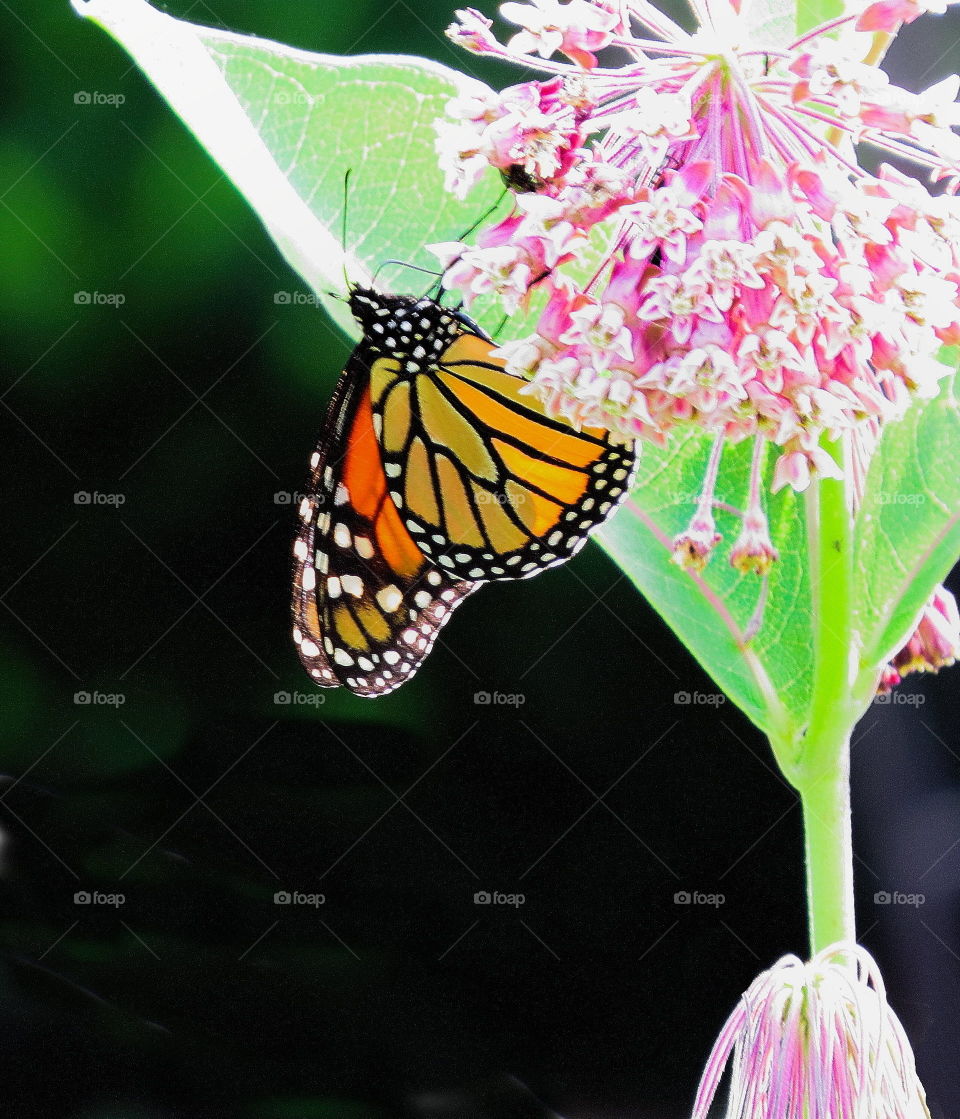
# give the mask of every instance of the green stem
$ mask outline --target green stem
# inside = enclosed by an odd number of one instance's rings
[[[810,947],[812,955],[838,941],[855,941],[856,933],[854,916],[853,863],[849,770],[849,737],[845,737],[836,747],[836,764],[800,785],[800,792],[804,823]]]
[[[799,775],[819,774],[838,763],[839,744],[848,737],[858,716],[852,693],[856,676],[852,605],[853,564],[852,518],[848,504],[845,480],[823,479],[811,485],[806,494],[806,508],[809,548],[808,560],[813,611],[813,687],[810,718],[797,760]],[[843,469],[842,448],[835,444],[828,447]]]
[[[806,513],[810,548],[808,559],[813,610],[813,688],[810,719],[788,774],[801,796],[805,836],[810,943],[813,954],[839,940],[855,940],[853,893],[853,854],[850,809],[849,766],[849,738],[859,712],[853,697],[856,655],[852,610],[852,522],[845,480],[822,479],[807,491]],[[842,447],[836,443],[828,448],[843,469]]]

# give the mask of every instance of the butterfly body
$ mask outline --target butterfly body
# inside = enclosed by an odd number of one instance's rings
[[[627,493],[636,466],[632,449],[611,444],[605,431],[579,431],[548,415],[523,389],[528,383],[506,371],[493,343],[468,316],[430,299],[385,294],[370,288],[354,287],[348,303],[364,334],[338,383],[315,456],[295,547],[294,637],[306,669],[320,686],[345,685],[359,695],[385,695],[416,672],[456,605],[485,582],[526,578],[572,557]]]

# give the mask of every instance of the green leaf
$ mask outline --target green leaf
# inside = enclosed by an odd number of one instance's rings
[[[954,375],[944,382],[939,395],[931,401],[917,401],[902,421],[886,428],[870,465],[863,502],[856,521],[855,607],[857,627],[863,639],[862,664],[871,677],[902,646],[936,585],[944,579],[960,553],[960,476],[955,458],[960,441],[960,420]]]
[[[844,5],[843,0],[797,0],[795,22],[797,35],[801,35],[823,23],[836,19],[844,14]]]
[[[478,82],[428,60],[402,56],[339,57],[306,52],[273,42],[178,21],[150,7],[144,0],[71,0],[77,12],[101,25],[122,45],[255,210],[282,253],[348,334],[356,337],[356,326],[344,305],[329,298],[329,292],[345,292],[344,273],[354,282],[366,282],[388,258],[435,270],[438,262],[423,246],[460,237],[504,194],[503,186],[492,170],[463,203],[445,191],[434,150],[434,121],[443,114],[447,101],[466,90],[485,88]],[[380,284],[400,290],[425,291],[430,279],[395,266]],[[351,171],[347,193],[346,253],[342,245],[346,171]]]
[[[797,35],[797,18],[792,0],[754,0],[747,7],[744,17],[751,43],[763,48],[786,48]]]
[[[806,576],[806,544],[802,501],[789,489],[769,499],[768,510],[780,561],[772,567],[761,627],[751,641],[744,640],[761,600],[762,580],[754,574],[742,575],[729,565],[729,552],[740,530],[739,516],[722,508],[716,512],[717,527],[724,537],[704,571],[696,576],[674,565],[670,545],[674,536],[686,528],[695,510],[711,442],[698,434],[673,439],[666,449],[643,446],[640,474],[632,498],[596,537],[732,701],[774,739],[793,739],[806,721],[810,707],[812,623],[809,588]],[[726,448],[718,480],[717,499],[733,505],[743,504],[747,496],[751,451],[749,444]]]

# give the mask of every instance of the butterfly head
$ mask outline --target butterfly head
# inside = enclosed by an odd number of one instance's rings
[[[457,313],[444,307],[432,299],[386,294],[375,289],[356,286],[350,291],[349,306],[363,333],[364,344],[374,351],[402,360],[413,354],[418,359],[429,359],[443,351],[463,328]]]

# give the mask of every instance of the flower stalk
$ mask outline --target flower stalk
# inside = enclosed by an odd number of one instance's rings
[[[805,780],[799,789],[801,801],[805,842],[806,878],[810,947],[812,955],[839,941],[854,942],[856,938],[853,885],[853,856],[849,769],[849,735],[839,741],[817,744],[822,754],[832,754],[834,765],[826,767],[822,773]]]
[[[812,955],[839,941],[855,942],[849,745],[851,732],[861,712],[853,703],[854,674],[857,661],[852,615],[852,503],[844,475],[840,479],[826,478],[805,493],[814,622],[813,685],[810,720],[788,775],[800,794],[804,824],[809,935]],[[839,465],[844,452],[838,442],[829,449]]]
[[[853,564],[852,505],[843,471],[839,478],[824,479],[805,493],[808,543],[808,564],[814,620],[813,685],[810,719],[797,761],[799,774],[819,774],[826,768],[836,768],[838,744],[847,739],[862,711],[855,706],[853,695],[858,651],[853,630],[852,603]],[[836,443],[830,449],[836,462],[842,458],[842,448]]]

